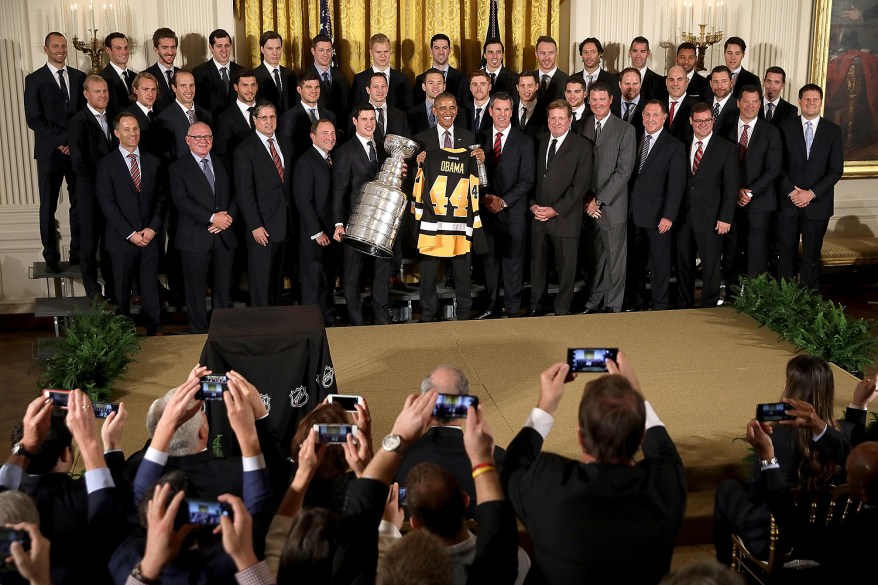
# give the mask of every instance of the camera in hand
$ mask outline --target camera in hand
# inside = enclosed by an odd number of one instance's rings
[[[68,407],[69,396],[71,392],[70,390],[64,390],[44,389],[41,394],[46,398],[51,398],[53,408],[67,409]]]
[[[358,404],[363,405],[363,397],[356,395],[330,394],[327,398],[329,403],[336,403],[341,405],[347,412],[357,412],[356,405]]]
[[[232,517],[233,513],[230,505],[224,502],[204,500],[185,499],[181,507],[186,511],[187,519],[186,523],[210,526],[219,525],[221,516]]]
[[[118,413],[119,408],[119,404],[115,403],[95,402],[93,406],[95,417],[103,419],[107,418],[110,414],[114,412]]]
[[[355,435],[358,429],[357,425],[347,424],[315,424],[312,428],[318,432],[318,442],[323,443],[338,444],[346,442],[347,434]]]
[[[195,399],[200,400],[222,400],[223,392],[227,390],[228,384],[228,377],[224,375],[208,375],[200,378],[201,384],[201,388],[195,393]]]
[[[467,411],[469,406],[478,407],[479,400],[477,396],[471,395],[443,394],[439,393],[432,415],[434,418],[444,419],[467,418]]]
[[[407,488],[399,487],[398,490],[398,505],[401,509],[407,506]]]
[[[768,403],[758,404],[756,410],[756,419],[760,422],[768,422],[788,420],[792,420],[796,417],[791,415],[786,412],[793,409],[792,405],[782,402],[777,403]]]
[[[608,370],[606,363],[608,359],[615,361],[617,358],[618,348],[568,348],[568,363],[570,367],[570,372],[607,372]]]
[[[11,554],[11,544],[14,542],[19,542],[25,550],[30,550],[31,546],[30,536],[28,532],[6,528],[0,528],[0,558],[4,559]]]

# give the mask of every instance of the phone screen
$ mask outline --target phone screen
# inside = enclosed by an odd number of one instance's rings
[[[781,402],[779,403],[766,403],[757,405],[756,414],[757,420],[761,422],[769,422],[787,420],[791,420],[796,417],[787,414],[787,411],[792,409],[792,406],[786,403]]]
[[[568,351],[568,362],[571,372],[608,372],[606,363],[607,359],[617,360],[618,348],[570,348]]]
[[[442,419],[465,418],[467,415],[468,406],[478,407],[478,397],[473,395],[465,395],[443,394],[438,395],[437,401],[432,414],[433,417]]]
[[[227,389],[228,381],[228,377],[224,375],[212,375],[208,376],[204,376],[200,379],[201,383],[201,388],[195,393],[195,399],[200,400],[222,400],[222,394]]]
[[[11,554],[11,544],[14,542],[20,542],[25,550],[29,550],[31,546],[30,537],[26,531],[22,531],[6,528],[0,528],[0,555],[4,559]]]
[[[43,396],[52,399],[52,406],[56,408],[67,409],[68,405],[70,390],[55,390],[43,389]]]
[[[345,443],[347,434],[355,435],[358,426],[350,424],[317,424],[313,426],[318,432],[318,441],[321,443]]]
[[[225,503],[216,501],[190,500],[186,500],[186,507],[188,514],[188,523],[192,524],[209,525],[219,525],[221,516],[232,516],[230,505]]]
[[[114,403],[94,402],[93,407],[94,413],[96,418],[100,418],[104,419],[108,417],[112,412],[118,413],[119,407],[118,403]]]

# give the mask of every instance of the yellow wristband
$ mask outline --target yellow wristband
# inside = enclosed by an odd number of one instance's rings
[[[472,477],[475,478],[480,475],[486,472],[492,471],[496,471],[496,467],[492,465],[488,465],[479,468],[472,473]]]

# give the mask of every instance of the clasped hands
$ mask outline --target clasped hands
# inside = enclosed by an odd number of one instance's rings
[[[213,234],[216,234],[230,227],[233,222],[233,218],[229,215],[227,211],[221,211],[214,214],[212,223],[208,226],[208,231]]]

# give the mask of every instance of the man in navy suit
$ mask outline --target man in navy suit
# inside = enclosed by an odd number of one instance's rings
[[[665,311],[669,304],[669,285],[672,260],[672,228],[677,219],[686,184],[684,144],[664,127],[667,115],[663,101],[650,100],[643,109],[644,136],[638,146],[637,157],[629,183],[630,193],[629,209],[634,228],[633,262],[629,265],[632,270],[628,275],[628,287],[635,297],[633,306],[644,309],[648,303],[644,274],[648,261],[649,265],[652,308]]]
[[[55,215],[62,180],[66,180],[70,202],[70,227],[71,231],[70,254],[71,264],[79,261],[79,228],[75,192],[75,179],[71,164],[67,135],[68,122],[84,105],[83,91],[84,73],[66,65],[67,55],[67,41],[61,33],[51,32],[45,37],[44,50],[48,59],[46,66],[39,68],[25,78],[24,106],[28,126],[35,132],[34,158],[37,162],[39,196],[40,200],[39,227],[46,267],[48,272],[60,272]]]
[[[424,97],[421,101],[414,104],[407,112],[409,127],[412,133],[416,135],[424,131],[435,127],[437,123],[436,117],[433,111],[433,104],[437,96],[445,91],[445,84],[443,75],[441,71],[432,69],[427,71],[423,74],[423,80],[421,84]]]
[[[676,56],[676,64],[684,69],[688,79],[688,86],[687,91],[688,95],[698,98],[705,98],[711,92],[706,78],[694,70],[697,64],[697,52],[694,44],[687,42],[683,42],[677,47]],[[688,126],[688,114],[685,120]]]
[[[142,300],[142,312],[145,316],[147,335],[160,334],[160,307],[158,289],[158,269],[159,243],[155,236],[161,233],[165,207],[165,195],[159,175],[160,160],[139,149],[140,132],[136,117],[124,111],[114,119],[114,133],[121,145],[98,163],[97,180],[97,198],[106,219],[106,245],[112,261],[117,303],[122,314],[130,316],[130,292],[135,269],[139,268],[140,291]]]
[[[801,116],[786,120],[781,127],[785,156],[784,166],[779,185],[780,207],[778,214],[779,252],[778,275],[783,278],[793,279],[796,273],[795,260],[800,238],[802,243],[802,255],[798,280],[804,287],[818,289],[822,244],[829,221],[834,212],[834,187],[841,177],[844,167],[841,131],[839,126],[820,116],[823,97],[823,89],[814,84],[806,84],[798,91]]]
[[[733,95],[738,98],[743,87],[750,85],[754,85],[761,93],[762,89],[758,76],[748,71],[742,67],[742,61],[746,52],[746,43],[741,37],[734,36],[728,38],[724,44],[724,57],[725,63],[731,72],[731,77],[733,88]]]
[[[570,105],[573,119],[571,125],[571,129],[578,134],[584,134],[585,126],[590,113],[589,107],[586,103],[585,83],[583,79],[577,76],[571,76],[567,79],[564,97],[565,101]]]
[[[710,80],[711,94],[708,94],[708,99],[701,99],[710,105],[713,117],[713,132],[724,136],[732,126],[733,127],[738,116],[737,104],[736,99],[732,91],[733,83],[730,70],[725,66],[721,65],[712,69]]]
[[[677,273],[679,285],[679,304],[684,308],[694,305],[694,279],[696,248],[701,260],[703,278],[702,307],[716,307],[720,298],[720,287],[721,279],[720,262],[723,246],[723,239],[730,230],[740,183],[734,143],[713,132],[714,120],[709,106],[703,102],[693,106],[689,117],[693,128],[693,138],[688,146],[687,190],[677,240]]]
[[[336,133],[334,123],[326,118],[312,123],[310,135],[313,145],[299,157],[295,166],[296,186],[294,197],[299,219],[299,272],[301,284],[301,304],[319,306],[326,325],[331,327],[335,322],[332,297],[335,279],[336,257],[339,243],[333,241],[334,229],[332,217],[332,163],[330,154],[336,143]]]
[[[539,107],[544,109],[552,100],[563,99],[568,74],[557,67],[557,43],[551,36],[541,36],[536,40],[535,54],[538,65],[539,83]]]
[[[172,86],[176,99],[158,117],[158,123],[164,141],[164,148],[165,160],[168,164],[189,154],[189,148],[185,142],[189,127],[196,122],[205,122],[209,124],[213,122],[210,112],[195,103],[194,99],[196,91],[194,76],[191,72],[181,70],[174,76]]]
[[[631,42],[628,54],[631,61],[631,66],[639,71],[641,79],[641,89],[640,93],[644,104],[648,101],[663,94],[665,88],[662,77],[646,65],[651,53],[648,39],[642,36],[637,36]]]
[[[157,124],[157,113],[154,107],[159,93],[158,89],[160,81],[150,73],[145,71],[136,75],[132,87],[132,94],[136,100],[125,111],[134,114],[138,121],[141,131],[140,147],[155,156],[161,158],[164,147]]]
[[[313,37],[310,49],[314,62],[310,70],[318,75],[321,85],[319,104],[323,107],[332,111],[338,121],[344,120],[350,110],[351,89],[350,84],[345,76],[338,68],[331,65],[334,52],[332,40],[329,36],[321,34]]]
[[[518,99],[515,105],[514,122],[515,127],[533,139],[535,143],[535,149],[539,138],[547,129],[546,109],[539,107],[538,98],[538,90],[539,86],[538,73],[534,71],[522,71],[518,78],[516,93]]]
[[[643,134],[642,113],[645,105],[649,98],[644,97],[639,70],[629,67],[620,72],[620,79],[619,83],[621,94],[620,102],[613,102],[611,109],[615,115],[632,125],[635,130],[635,138],[639,141]]]
[[[387,78],[383,73],[374,72],[370,75],[366,90],[368,96],[368,103],[374,107],[376,118],[375,139],[377,143],[383,144],[385,135],[394,134],[409,138],[413,136],[408,123],[406,112],[396,107],[389,105],[386,100],[388,91]],[[353,128],[350,124],[348,130],[349,135],[355,133]]]
[[[250,69],[241,69],[234,80],[233,85],[236,101],[225,110],[218,117],[215,124],[214,153],[226,163],[226,168],[231,171],[234,151],[241,142],[254,131],[252,117],[255,110],[258,87],[258,82],[254,71]]]
[[[665,82],[666,88],[666,108],[668,115],[664,127],[685,144],[691,136],[691,126],[689,122],[689,114],[693,105],[699,101],[697,97],[689,94],[689,83],[685,70],[682,66],[676,65],[668,70]]]
[[[588,37],[579,44],[579,51],[583,64],[583,70],[573,74],[583,78],[586,83],[586,95],[594,81],[602,81],[606,83],[610,89],[611,94],[613,98],[613,102],[618,103],[621,99],[621,94],[619,86],[619,78],[605,69],[601,67],[602,63],[601,59],[604,51],[602,44],[599,39],[592,37]]]
[[[175,97],[172,87],[172,81],[175,74],[179,69],[174,64],[177,55],[178,39],[174,31],[164,27],[156,30],[152,38],[153,48],[158,57],[157,61],[145,71],[153,75],[159,85],[159,89],[154,106],[155,112],[159,113],[174,101]]]
[[[514,97],[516,94],[516,87],[518,82],[518,78],[517,74],[505,67],[503,63],[504,53],[504,46],[502,42],[499,38],[488,38],[484,44],[483,49],[483,58],[485,62],[484,70],[489,76],[491,80],[491,95],[500,92],[504,92]]]
[[[527,230],[527,199],[535,180],[535,164],[533,144],[531,139],[512,126],[513,106],[513,97],[503,91],[492,96],[490,110],[492,123],[489,131],[482,136],[482,148],[485,153],[488,184],[482,188],[484,202],[480,208],[488,250],[482,257],[484,262],[486,289],[489,301],[486,311],[477,318],[486,319],[498,316],[517,317],[521,302],[521,288],[524,265]],[[501,312],[498,305],[501,275],[504,289],[504,306]]]
[[[233,82],[244,68],[231,60],[232,47],[229,33],[222,29],[216,29],[209,34],[209,49],[213,57],[193,68],[192,72],[195,78],[196,90],[195,102],[209,111],[215,120],[226,109],[234,103],[236,97]]]
[[[192,333],[208,333],[208,323],[205,290],[208,285],[208,273],[212,270],[213,278],[210,284],[212,295],[212,309],[230,307],[230,299],[232,264],[237,240],[231,226],[237,211],[232,198],[230,178],[223,162],[217,157],[211,156],[213,138],[212,129],[205,123],[197,122],[189,127],[186,140],[191,155],[182,157],[169,168],[170,192],[179,214],[176,232],[176,246],[181,254],[186,297],[187,315]]]
[[[372,74],[376,72],[384,74],[387,80],[388,88],[386,100],[389,105],[400,109],[406,112],[412,107],[412,87],[407,78],[403,73],[390,67],[391,44],[389,38],[384,33],[376,33],[369,39],[371,66],[355,75],[353,83],[353,103],[361,103],[369,99],[366,89]]]
[[[321,119],[328,119],[335,124],[335,117],[333,112],[321,106],[319,100],[322,89],[318,76],[308,71],[299,80],[296,89],[300,96],[300,102],[281,116],[278,123],[277,133],[281,136],[289,138],[293,142],[294,148],[294,157],[297,158],[312,147],[311,127],[314,122]]]
[[[451,51],[450,40],[447,35],[439,33],[432,36],[430,42],[430,51],[433,58],[429,69],[436,69],[442,73],[446,91],[453,94],[460,101],[464,101],[467,96],[466,77],[457,69],[451,66],[448,62]],[[413,92],[413,103],[417,104],[425,100],[425,93],[422,86],[426,73],[425,71],[416,77]]]
[[[490,76],[483,70],[477,70],[469,74],[469,94],[473,98],[461,99],[462,118],[465,123],[465,127],[475,135],[479,141],[490,131],[491,127],[489,100],[491,93],[491,87]]]
[[[104,40],[105,50],[108,56],[109,62],[99,73],[107,82],[110,98],[108,108],[111,119],[130,105],[130,92],[136,72],[132,71],[128,66],[130,54],[129,42],[126,36],[119,32],[114,32],[107,35]]]
[[[265,102],[257,105],[254,114],[255,133],[247,137],[234,152],[235,198],[246,227],[245,231],[248,250],[249,279],[251,306],[279,305],[283,282],[283,262],[293,178],[293,147],[289,140],[276,135],[277,111],[272,104]]]
[[[283,40],[280,34],[274,31],[265,31],[260,38],[260,49],[262,57],[262,62],[255,70],[259,84],[259,101],[266,100],[274,105],[279,116],[294,106],[298,101],[298,94],[294,89],[297,85],[296,75],[292,70],[280,64]]]
[[[781,67],[775,66],[771,66],[766,70],[763,81],[764,92],[763,103],[762,107],[759,112],[759,117],[767,120],[778,127],[786,120],[797,116],[797,108],[781,97],[785,85],[786,73]]]

